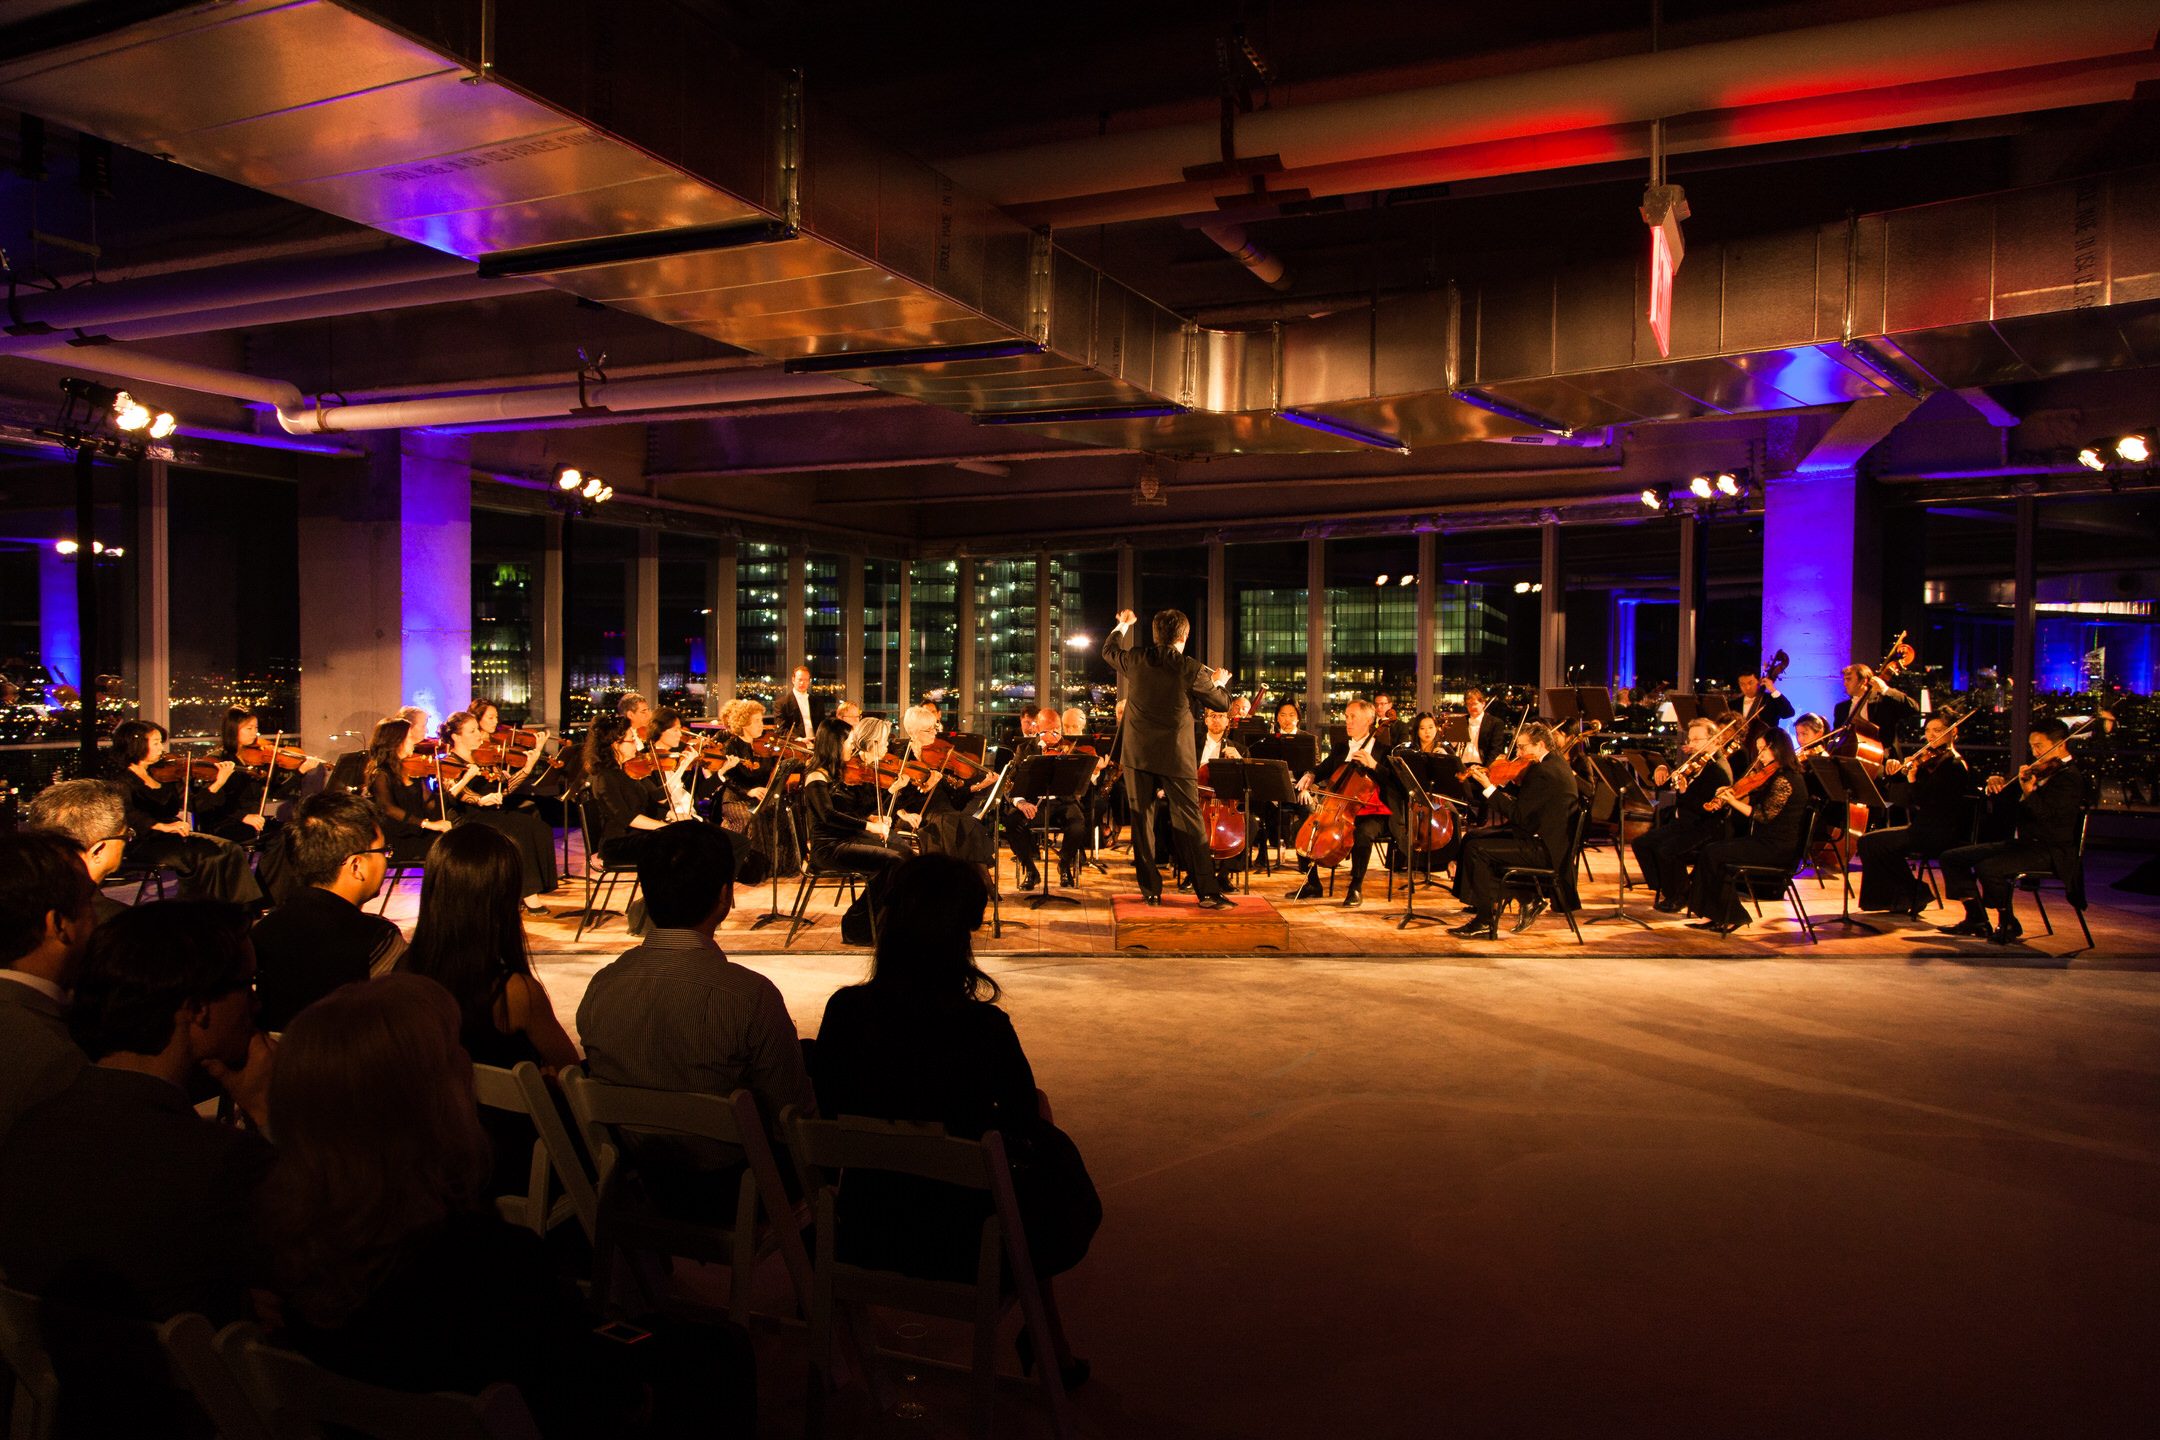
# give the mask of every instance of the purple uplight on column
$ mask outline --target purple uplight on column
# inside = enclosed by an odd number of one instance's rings
[[[405,702],[421,706],[438,720],[465,707],[471,701],[471,541],[469,440],[409,431],[402,433],[399,504],[401,664]]]
[[[71,557],[60,554],[50,540],[38,541],[39,610],[38,615],[40,658],[54,685],[80,686],[82,681],[80,631],[78,621],[76,565]]]
[[[1855,589],[1858,481],[1853,474],[1798,475],[1769,483],[1764,492],[1762,645],[1766,652],[1787,651],[1791,664],[1779,686],[1800,714],[1811,712],[1828,717],[1844,694],[1841,670],[1851,662]]]

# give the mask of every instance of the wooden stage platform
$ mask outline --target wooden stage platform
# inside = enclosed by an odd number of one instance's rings
[[[1261,895],[1232,895],[1233,910],[1202,910],[1193,895],[1166,893],[1157,904],[1149,905],[1138,892],[1114,895],[1110,901],[1114,949],[1137,949],[1183,953],[1251,953],[1263,950],[1284,951],[1289,946],[1289,925],[1277,908]]]
[[[1867,931],[1836,924],[1842,897],[1835,874],[1800,880],[1804,903],[1816,926],[1811,943],[1784,903],[1765,903],[1764,919],[1726,938],[1689,928],[1684,917],[1655,915],[1640,886],[1627,893],[1625,911],[1650,925],[1587,919],[1579,946],[1561,917],[1549,913],[1520,935],[1505,922],[1496,941],[1455,939],[1445,928],[1466,918],[1448,890],[1419,887],[1417,911],[1445,922],[1398,928],[1404,911],[1401,884],[1390,902],[1385,875],[1376,869],[1367,879],[1363,908],[1347,911],[1336,899],[1290,901],[1296,872],[1257,873],[1239,911],[1203,922],[1188,896],[1168,895],[1160,919],[1126,918],[1125,899],[1137,904],[1129,861],[1121,852],[1106,856],[1108,874],[1089,868],[1074,895],[1080,903],[1030,908],[1006,866],[1001,934],[979,933],[977,953],[998,958],[1246,954],[1482,964],[1514,956],[1794,960],[1799,962],[2160,969],[2160,899],[2110,889],[2110,883],[2147,857],[2133,852],[2100,851],[2089,856],[2091,948],[2058,892],[2047,899],[2057,933],[2046,935],[2030,896],[2020,896],[2017,910],[2028,933],[2008,948],[1939,933],[1956,915],[1933,909],[1919,920],[1870,914]],[[773,905],[771,886],[741,887],[720,938],[730,953],[850,953],[838,935],[839,908],[822,888],[807,913],[813,920],[788,945],[788,925],[756,923]],[[611,955],[632,944],[619,917],[573,941],[582,886],[572,881],[548,899],[551,914],[527,919],[533,948],[542,953]],[[1610,916],[1621,902],[1610,852],[1592,854],[1593,878],[1581,884],[1584,917]],[[1221,930],[1178,933],[1181,926],[1281,925],[1224,949]],[[419,883],[414,879],[392,897],[388,913],[409,929],[417,910]],[[793,905],[795,881],[779,887],[779,909]],[[1245,918],[1264,909],[1272,921]]]

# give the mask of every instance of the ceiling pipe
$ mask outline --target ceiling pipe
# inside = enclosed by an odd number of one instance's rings
[[[2059,66],[2084,67],[2115,56],[2149,60],[2160,25],[2160,0],[1974,0],[1957,5],[1412,90],[1257,111],[1237,117],[1235,141],[1240,156],[1275,156],[1286,174],[1269,176],[1270,189],[1312,188],[1315,195],[1347,193],[1348,179],[1308,186],[1308,172],[1417,153],[1580,135],[1706,112],[1741,111]],[[1220,164],[1222,127],[1213,120],[947,159],[939,166],[955,182],[1031,220],[1066,224],[1201,212],[1250,188],[1244,175],[1190,182],[1186,171]],[[1843,105],[1841,115],[1820,116],[1816,135],[1882,128],[1897,121],[1864,105]],[[1515,169],[1607,159],[1563,142],[1541,165],[1535,152],[1515,156]],[[2033,95],[2016,86],[2000,103],[2033,109]],[[1771,136],[1748,134],[1727,144],[1760,143]],[[1094,203],[1084,214],[1068,203],[1083,197]],[[2125,96],[2136,78],[2120,80]]]
[[[620,423],[652,418],[639,412],[747,401],[869,393],[868,387],[830,375],[793,375],[774,369],[568,385],[354,405],[310,405],[297,387],[286,381],[224,370],[116,345],[76,348],[62,343],[29,353],[27,357],[103,376],[227,396],[272,408],[286,434],[303,435],[410,428],[431,428],[504,421],[539,421],[566,416],[607,416]]]
[[[1240,225],[1203,225],[1200,232],[1219,246],[1263,283],[1280,292],[1288,292],[1293,286],[1285,263],[1281,258],[1249,239]]]
[[[87,329],[153,318],[434,280],[474,277],[473,262],[414,245],[359,255],[223,265],[147,279],[85,285],[57,291],[16,290],[10,304],[9,327],[14,333]]]
[[[341,290],[319,295],[111,322],[95,327],[94,335],[106,340],[131,341],[245,329],[388,310],[504,297],[551,289],[540,282],[520,279],[482,280],[473,274],[360,289]],[[0,355],[29,355],[53,347],[53,336],[49,335],[0,336]],[[90,347],[69,342],[78,351]]]

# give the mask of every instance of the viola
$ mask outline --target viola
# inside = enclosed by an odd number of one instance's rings
[[[902,757],[889,751],[875,763],[852,757],[845,762],[843,778],[845,784],[875,784],[883,787],[905,778],[906,763]]]
[[[1713,760],[1727,758],[1745,737],[1738,712],[1734,712],[1727,722],[1712,734],[1710,745],[1684,760],[1670,775],[1670,782],[1674,789],[1684,791]]]
[[[1515,783],[1536,762],[1515,756],[1503,756],[1482,767],[1493,786],[1502,787]]]
[[[1774,777],[1777,768],[1771,761],[1760,760],[1729,787],[1734,797],[1745,798],[1764,786]],[[1713,812],[1725,807],[1728,801],[1720,796],[1703,802],[1704,810]]]
[[[981,759],[966,752],[949,739],[939,739],[922,748],[922,760],[935,769],[951,775],[962,783],[970,785],[994,773]]]
[[[623,761],[621,768],[624,773],[634,779],[646,779],[654,775],[659,770],[659,761],[649,753],[641,753]]]
[[[423,778],[437,774],[437,760],[433,753],[426,754],[414,753],[403,758],[400,763],[401,772],[406,778],[413,779]]]
[[[160,784],[180,783],[190,779],[199,783],[215,783],[218,777],[218,766],[216,762],[205,759],[190,760],[184,756],[172,755],[149,767],[147,771],[151,778]]]
[[[814,744],[808,738],[768,728],[750,743],[754,755],[767,758],[782,756],[808,761],[814,757]]]

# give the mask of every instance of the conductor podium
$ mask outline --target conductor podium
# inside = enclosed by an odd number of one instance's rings
[[[1288,924],[1269,900],[1248,894],[1227,894],[1234,908],[1223,910],[1200,910],[1195,896],[1167,891],[1157,905],[1148,905],[1138,893],[1120,894],[1111,901],[1115,948],[1170,952],[1233,953],[1261,949],[1284,950],[1288,948]]]

